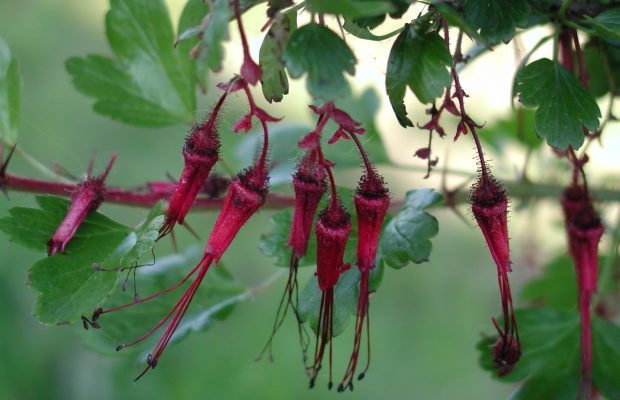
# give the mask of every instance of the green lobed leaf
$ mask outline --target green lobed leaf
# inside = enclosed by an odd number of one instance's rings
[[[360,277],[359,269],[352,267],[342,274],[334,289],[333,331],[333,338],[344,332],[351,315],[355,315],[357,309],[358,295],[358,284]],[[322,293],[318,286],[318,281],[316,276],[312,276],[300,294],[298,308],[299,316],[303,322],[308,322],[311,328],[316,332]]]
[[[343,74],[354,75],[356,60],[354,54],[348,46],[336,33],[324,26],[314,23],[310,23],[296,30],[290,37],[283,55],[284,60],[291,77],[297,78],[307,73],[307,89],[314,99],[332,100],[349,94],[349,85]]]
[[[614,8],[605,11],[593,18],[585,16],[586,20],[591,24],[594,30],[594,35],[605,39],[614,40],[620,40],[620,9]]]
[[[548,59],[540,59],[528,65],[518,73],[516,80],[516,89],[519,94],[519,100],[525,106],[531,108],[537,107],[535,118],[535,126],[538,135],[545,138],[548,144],[563,151],[570,145],[576,150],[583,144],[584,140],[582,125],[594,132],[598,127],[601,114],[598,106],[593,96],[584,89],[574,75],[557,63]]]
[[[527,0],[465,0],[464,7],[464,17],[471,25],[475,29],[480,31],[480,35],[494,44],[501,41],[508,42],[514,35],[516,26],[525,22],[529,14],[530,8]]]
[[[522,356],[512,372],[499,379],[492,365],[490,347],[495,339],[483,338],[477,347],[480,353],[480,363],[483,368],[490,371],[495,378],[508,382],[525,381],[512,398],[519,399],[537,400],[577,398],[579,387],[580,361],[580,321],[578,312],[560,312],[542,308],[529,308],[515,311],[519,325],[519,332],[522,348]],[[592,376],[594,386],[604,395],[611,399],[617,398],[620,393],[620,382],[617,378],[617,372],[620,367],[620,328],[594,315],[592,322],[592,337],[593,353]]]
[[[395,7],[390,1],[368,0],[306,0],[306,7],[310,12],[319,13],[341,15],[347,17],[355,18],[376,16],[395,11]]]
[[[544,267],[542,274],[538,277],[531,280],[523,287],[521,294],[522,298],[537,305],[543,305],[548,308],[561,311],[573,311],[577,309],[577,289],[576,278],[572,259],[567,255],[563,255],[551,261],[548,265]]]
[[[288,41],[290,34],[296,30],[296,13],[277,13],[273,18],[273,22],[262,43],[259,54],[259,64],[263,72],[261,78],[261,86],[265,99],[270,102],[274,101],[278,102],[282,100],[283,96],[288,93],[289,87],[288,79],[284,68],[283,53]]]
[[[380,243],[380,251],[387,265],[393,268],[403,268],[410,262],[421,263],[428,260],[432,247],[431,238],[438,234],[438,223],[435,217],[426,212],[425,209],[440,202],[443,196],[431,189],[420,189],[408,192],[403,207],[387,225],[382,233]]]
[[[0,140],[10,146],[16,144],[20,120],[21,93],[22,83],[18,62],[12,55],[8,46],[0,36]]]
[[[471,38],[477,42],[481,43],[485,43],[486,39],[482,37],[472,25],[466,20],[462,14],[449,4],[438,0],[431,1],[433,6],[441,16],[441,17],[447,21],[450,26],[458,27]]]
[[[413,126],[412,122],[407,116],[407,112],[404,101],[407,85],[422,103],[430,103],[442,94],[445,89],[451,82],[451,77],[447,67],[453,64],[452,57],[447,46],[441,37],[435,32],[426,32],[423,26],[414,25],[407,25],[397,38],[392,47],[389,55],[386,76],[386,90],[391,104],[400,124],[404,127]]]
[[[98,113],[132,125],[153,127],[170,125],[178,123],[191,123],[196,105],[195,90],[195,67],[186,55],[173,47],[175,41],[172,26],[168,12],[162,0],[111,0],[111,7],[106,16],[106,35],[116,59],[95,55],[69,58],[66,64],[67,71],[72,76],[74,85],[79,92],[96,99],[94,110]]]
[[[34,263],[29,270],[29,284],[38,293],[34,307],[34,313],[38,320],[45,324],[57,324],[70,323],[79,320],[82,314],[91,312],[104,301],[115,288],[119,269],[132,266],[145,254],[151,251],[163,220],[160,204],[151,211],[143,224],[135,230],[114,221],[97,212],[90,213],[78,230],[63,254],[58,253],[50,257],[46,257]],[[42,252],[46,252],[46,244],[66,214],[69,204],[68,200],[52,197],[36,197],[40,209],[14,208],[9,211],[10,216],[0,219],[0,229],[9,235],[12,240],[28,248]]]
[[[150,349],[158,339],[166,324],[156,332],[150,338],[139,345],[124,349],[121,353],[115,353],[116,345],[130,342],[142,336],[167,314],[182,295],[189,283],[178,289],[145,303],[103,315],[98,319],[102,329],[85,331],[81,329],[83,338],[88,345],[100,352],[121,354],[141,352]],[[212,266],[195,294],[191,305],[171,341],[176,342],[184,338],[191,332],[206,331],[212,327],[214,323],[226,319],[231,313],[239,302],[246,300],[249,296],[223,265]],[[145,297],[163,290],[179,282],[201,259],[202,250],[196,247],[192,247],[183,252],[160,258],[152,265],[138,269],[135,278],[139,296]],[[130,288],[126,290],[117,290],[106,304],[108,308],[128,303],[133,301],[135,293]]]

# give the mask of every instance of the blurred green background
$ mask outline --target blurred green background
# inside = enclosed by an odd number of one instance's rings
[[[446,210],[433,210],[441,225],[430,262],[396,271],[387,268],[381,289],[371,300],[373,363],[364,381],[357,383],[355,391],[341,394],[327,392],[324,378],[311,391],[302,366],[293,321],[289,318],[275,341],[275,363],[254,361],[269,334],[277,303],[286,279],[282,278],[251,301],[240,304],[230,318],[204,334],[196,334],[169,348],[158,367],[137,384],[131,381],[143,364],[133,356],[103,356],[88,349],[74,330],[81,327],[45,327],[36,322],[31,312],[34,294],[26,285],[28,266],[40,256],[9,243],[6,236],[0,233],[0,399],[122,399],[195,398],[322,399],[332,395],[340,398],[491,399],[506,398],[515,388],[492,380],[478,365],[475,345],[483,332],[492,332],[490,317],[499,311],[495,269],[480,233]],[[164,129],[143,129],[126,126],[95,114],[91,109],[92,100],[74,91],[63,63],[70,56],[92,53],[110,54],[104,38],[103,19],[107,6],[106,1],[56,0],[0,0],[0,33],[20,61],[24,82],[20,146],[47,166],[57,162],[76,175],[82,174],[89,159],[96,151],[100,167],[113,150],[120,154],[109,178],[110,184],[132,186],[148,180],[164,180],[168,171],[176,176],[181,167],[180,149],[187,129],[181,126]],[[243,285],[254,286],[276,271],[256,247],[258,234],[267,231],[271,212],[263,211],[240,233],[223,260]],[[436,185],[437,180],[422,181],[423,173],[385,170],[397,197],[406,189]],[[270,108],[273,114],[310,123],[305,96],[294,96]],[[343,372],[353,343],[350,329],[335,340],[335,377]],[[144,210],[104,205],[101,211],[124,223],[135,224],[146,214]],[[0,196],[0,216],[5,216],[9,207],[34,205],[32,194],[10,193],[10,200]],[[205,239],[215,215],[195,212],[189,222]],[[517,271],[513,277],[516,287],[528,272],[518,271],[529,254],[521,255],[521,242],[515,241],[513,245]],[[10,172],[35,177],[42,176],[21,158],[17,156]],[[233,148],[239,138],[226,133],[225,160],[234,167]],[[224,117],[222,133],[242,108],[231,106]],[[414,150],[400,155],[393,140],[387,139],[392,157],[410,157]],[[380,123],[391,135],[404,136],[392,122]],[[201,243],[180,231],[180,246]],[[184,2],[168,1],[175,21]],[[167,240],[158,247],[158,255],[172,250]],[[469,162],[462,169],[472,166],[469,143],[465,147]],[[198,103],[205,107],[211,102],[203,96]],[[415,139],[421,146],[427,138],[420,135]],[[230,72],[239,65],[231,58]],[[303,270],[302,283],[312,272]],[[302,91],[302,85],[296,84],[292,90]],[[253,13],[258,25],[261,13]]]

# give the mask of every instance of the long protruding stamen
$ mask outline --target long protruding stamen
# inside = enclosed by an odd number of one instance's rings
[[[149,354],[147,361],[147,367],[133,381],[139,380],[148,370],[156,367],[157,363],[163,352],[172,338],[180,323],[188,309],[194,296],[213,260],[213,256],[206,253],[198,264],[200,269],[198,274],[179,302],[172,309],[176,309],[176,313],[159,340],[153,352]]]
[[[143,303],[163,295],[174,290],[185,283],[200,267],[200,263],[194,267],[182,280],[175,284],[161,291],[147,297],[122,305],[108,309],[104,310],[99,309],[95,312],[93,316],[93,320],[97,320],[99,316],[105,314],[116,311],[139,304]]]

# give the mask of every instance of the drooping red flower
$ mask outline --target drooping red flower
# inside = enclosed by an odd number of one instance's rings
[[[569,253],[574,262],[577,279],[579,307],[581,322],[581,341],[580,345],[581,353],[580,397],[589,399],[593,395],[591,379],[592,359],[591,316],[591,304],[592,294],[597,291],[598,273],[598,245],[604,232],[604,228],[598,215],[594,209],[587,190],[584,186],[573,184],[564,191],[561,201],[565,217],[568,240]]]
[[[513,308],[508,272],[511,272],[511,263],[509,249],[509,240],[507,224],[507,216],[508,200],[504,189],[490,174],[483,165],[483,172],[472,188],[470,199],[473,214],[484,236],[489,249],[497,267],[503,317],[503,329],[494,319],[493,322],[500,336],[492,349],[494,364],[500,376],[505,375],[512,371],[521,354],[517,323]]]
[[[381,176],[368,164],[366,172],[362,177],[358,185],[354,199],[356,210],[358,229],[357,264],[360,274],[360,281],[355,329],[354,344],[347,370],[337,390],[344,391],[347,387],[353,391],[353,380],[356,374],[362,339],[362,333],[365,325],[367,330],[366,334],[368,354],[366,367],[358,376],[358,380],[363,379],[369,367],[370,359],[370,337],[368,316],[369,312],[369,272],[374,268],[382,225],[390,204],[389,194]]]
[[[328,205],[320,214],[315,227],[317,243],[317,270],[318,286],[322,293],[318,319],[316,344],[313,364],[311,368],[310,388],[314,386],[315,381],[322,364],[323,357],[328,343],[330,347],[329,374],[328,388],[333,387],[331,358],[332,350],[334,296],[334,288],[338,281],[341,274],[351,266],[344,263],[344,254],[347,242],[352,228],[349,214],[337,198],[332,197]]]
[[[85,180],[78,184],[72,194],[69,209],[64,219],[55,232],[47,244],[49,246],[48,255],[51,256],[57,253],[63,253],[67,245],[71,240],[89,213],[98,209],[104,199],[106,194],[105,181],[116,159],[116,154],[113,154],[105,170],[100,176],[96,177],[87,176]]]
[[[289,275],[285,289],[280,300],[271,334],[259,358],[268,350],[270,359],[274,359],[271,352],[274,335],[284,321],[289,307],[293,310],[297,319],[300,341],[305,358],[306,344],[301,319],[298,314],[297,294],[298,288],[297,276],[299,260],[305,256],[317,208],[321,199],[327,188],[325,170],[318,162],[316,151],[309,151],[298,163],[296,172],[293,176],[293,184],[295,196],[294,210],[290,229],[289,238],[287,245],[292,249],[289,267]]]
[[[185,216],[189,211],[202,187],[219,158],[220,141],[217,126],[220,110],[229,91],[226,90],[212,111],[203,122],[194,126],[190,134],[187,138],[182,152],[184,159],[184,167],[172,197],[170,201],[165,221],[160,230],[160,238],[172,231],[176,223],[183,224]]]

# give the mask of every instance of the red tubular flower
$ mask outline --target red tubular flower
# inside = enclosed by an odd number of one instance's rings
[[[279,304],[271,334],[259,357],[259,360],[268,348],[270,359],[274,359],[271,351],[274,336],[284,321],[289,307],[291,307],[297,318],[300,340],[305,361],[305,351],[307,346],[305,342],[301,320],[298,315],[297,298],[296,294],[298,289],[297,274],[300,257],[305,256],[315,214],[320,201],[327,188],[324,168],[318,163],[316,151],[309,151],[300,161],[297,166],[297,170],[293,177],[293,185],[295,193],[294,209],[289,236],[288,245],[292,250],[289,266],[289,275],[285,289]]]
[[[317,270],[318,286],[322,293],[317,329],[317,336],[314,359],[309,387],[313,387],[318,373],[320,369],[327,344],[329,343],[330,363],[328,388],[333,387],[331,362],[332,358],[333,315],[334,299],[334,287],[337,283],[341,274],[349,268],[349,264],[344,264],[343,258],[348,238],[352,229],[351,225],[350,216],[337,198],[332,197],[329,204],[320,214],[315,227],[317,243]]]
[[[183,224],[185,216],[189,211],[202,187],[219,158],[220,141],[217,126],[219,112],[228,93],[228,89],[220,98],[210,115],[200,124],[194,126],[183,147],[184,167],[173,195],[170,201],[165,221],[160,230],[160,238],[171,232],[177,222]]]
[[[496,264],[498,272],[498,282],[500,291],[504,323],[503,330],[495,320],[492,320],[499,334],[499,338],[492,348],[494,363],[500,377],[512,371],[521,354],[516,318],[514,314],[508,272],[511,272],[511,263],[509,251],[509,241],[507,225],[507,211],[508,201],[505,191],[501,186],[486,170],[487,166],[483,165],[483,172],[472,188],[470,199],[474,216],[484,236],[492,256]]]
[[[67,245],[73,237],[80,226],[89,213],[96,210],[102,203],[106,195],[105,180],[115,161],[117,156],[113,154],[104,172],[98,177],[94,178],[89,176],[77,186],[71,197],[70,207],[65,218],[55,232],[47,244],[49,247],[48,255],[51,256],[59,252],[63,253]]]
[[[598,271],[598,245],[604,229],[599,217],[595,211],[585,187],[573,185],[564,191],[561,201],[565,215],[568,238],[569,252],[574,262],[578,285],[579,308],[581,319],[581,365],[580,396],[588,399],[592,397],[591,373],[592,363],[592,348],[590,310],[592,294],[597,291]]]
[[[366,320],[367,356],[367,363],[365,369],[358,376],[358,380],[363,379],[369,367],[370,359],[369,300],[369,276],[371,269],[375,267],[375,262],[382,225],[390,204],[389,194],[382,179],[369,164],[366,173],[360,181],[354,198],[358,227],[357,264],[360,274],[360,282],[353,351],[345,374],[338,387],[338,391],[344,391],[347,387],[353,390],[353,380],[355,376],[360,351],[363,327]]]

